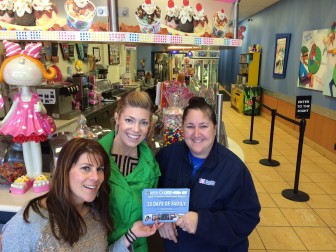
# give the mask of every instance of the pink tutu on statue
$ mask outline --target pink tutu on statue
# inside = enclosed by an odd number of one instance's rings
[[[37,104],[39,100],[37,93],[33,93],[30,102],[24,102],[21,98],[21,94],[17,93],[14,97],[14,102],[16,99],[18,103],[10,118],[3,124],[0,130],[0,133],[13,136],[13,141],[22,143],[30,141],[40,142],[48,140],[48,135],[52,133],[56,130],[56,126],[54,124],[50,124],[50,120],[54,121],[51,117],[43,118],[39,112],[35,112],[34,108],[34,104]]]

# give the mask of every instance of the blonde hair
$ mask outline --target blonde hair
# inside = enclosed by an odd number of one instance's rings
[[[153,109],[153,104],[149,96],[146,92],[142,91],[132,91],[123,95],[118,103],[116,110],[116,111],[119,115],[127,105],[128,106],[135,108],[142,108],[148,110],[152,115]]]
[[[40,60],[34,58],[30,56],[22,54],[18,54],[18,55],[11,56],[5,59],[2,64],[0,70],[0,82],[2,82],[4,81],[3,74],[4,69],[7,64],[16,58],[24,56],[22,57],[24,57],[36,64],[36,66],[40,69],[42,73],[44,78],[48,80],[52,80],[56,75],[56,69],[51,67],[46,70],[45,67]]]

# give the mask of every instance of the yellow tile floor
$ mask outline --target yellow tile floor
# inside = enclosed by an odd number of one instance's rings
[[[268,159],[271,122],[268,118],[260,116],[254,116],[254,124],[253,139],[260,142],[256,145],[243,144],[243,140],[250,138],[250,131],[251,117],[239,113],[230,107],[230,102],[223,102],[223,119],[228,137],[235,141],[244,150],[245,162],[252,175],[262,208],[260,215],[261,221],[249,238],[250,246],[248,251],[336,251],[336,164],[323,156],[306,144],[303,145],[301,168],[299,183],[299,190],[308,194],[310,198],[307,202],[299,202],[288,200],[281,194],[284,189],[293,189],[295,175],[298,145],[298,139],[280,128],[275,124],[272,155],[272,159],[280,162],[280,166],[274,167],[264,166],[259,163],[260,159]]]

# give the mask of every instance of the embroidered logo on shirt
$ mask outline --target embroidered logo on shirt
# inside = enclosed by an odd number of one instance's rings
[[[208,180],[203,178],[199,178],[199,183],[202,184],[210,186],[214,186],[216,182],[212,180]]]

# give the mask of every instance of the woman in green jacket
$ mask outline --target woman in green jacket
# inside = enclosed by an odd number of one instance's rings
[[[131,226],[134,222],[142,219],[142,190],[146,188],[156,188],[160,174],[158,165],[151,151],[144,140],[148,134],[151,123],[153,105],[150,98],[146,92],[133,91],[123,96],[118,103],[114,117],[116,124],[116,129],[101,139],[100,142],[109,155],[111,164],[111,173],[109,181],[111,187],[110,198],[110,212],[114,226],[114,230],[109,234],[108,239],[109,244],[115,243]],[[144,252],[148,251],[146,238],[139,238],[134,242],[133,247],[136,252]]]

